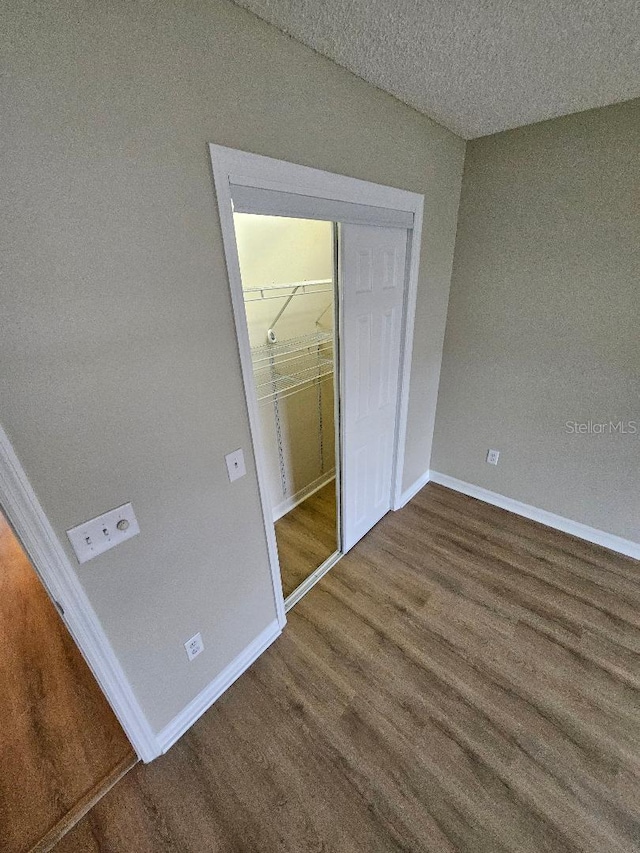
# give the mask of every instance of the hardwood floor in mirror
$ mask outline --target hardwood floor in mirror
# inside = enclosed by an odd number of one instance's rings
[[[0,721],[0,852],[5,853],[25,853],[32,850],[45,850],[88,809],[105,790],[136,762],[136,757],[118,722],[9,525],[0,514]]]
[[[60,842],[55,853],[250,853],[322,851],[326,853],[401,853],[638,853],[640,836],[640,563],[435,485],[430,484],[401,511],[387,515],[289,613],[285,632],[169,752],[149,766],[138,765]]]
[[[288,597],[305,579],[338,549],[337,531],[337,505],[335,480],[332,480],[276,522],[275,527],[284,596]]]

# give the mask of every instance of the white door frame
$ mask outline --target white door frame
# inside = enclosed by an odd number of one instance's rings
[[[266,467],[260,441],[259,411],[255,391],[249,339],[233,217],[232,185],[281,192],[335,202],[345,202],[379,209],[381,221],[385,220],[384,211],[398,211],[412,214],[413,226],[409,229],[398,399],[398,406],[392,487],[392,509],[400,509],[401,502],[409,397],[409,385],[419,266],[424,197],[419,194],[210,143],[209,147],[216,192],[246,400],[256,467],[275,598],[280,626],[284,626],[286,619],[271,502],[266,485]],[[312,575],[314,583],[320,571],[329,567],[324,565]]]
[[[67,556],[43,510],[4,430],[0,425],[0,506],[27,553],[34,569],[60,613],[62,619],[84,657],[140,759],[148,762],[159,756],[163,751],[141,707],[92,606],[89,601]]]

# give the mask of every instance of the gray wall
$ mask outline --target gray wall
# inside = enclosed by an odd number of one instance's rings
[[[216,0],[125,2],[23,0],[5,5],[3,15],[3,216],[2,333],[0,337],[0,418],[58,536],[70,555],[65,529],[131,498],[143,530],[140,536],[78,569],[79,577],[154,728],[161,728],[275,617],[253,461],[248,460],[248,477],[229,486],[222,455],[250,442],[219,226],[206,145],[210,141],[424,193],[426,203],[405,480],[410,485],[428,466],[465,143],[436,124],[229,3]],[[188,665],[182,643],[200,629],[207,650]]]
[[[640,541],[640,435],[602,433],[570,434],[565,422],[636,421],[640,432],[640,101],[634,101],[476,140],[468,144],[459,221],[431,468],[636,542]],[[498,467],[488,466],[483,459],[489,447],[502,451]]]

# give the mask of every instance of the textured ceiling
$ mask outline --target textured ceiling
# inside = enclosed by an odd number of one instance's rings
[[[640,96],[640,0],[235,0],[241,6],[439,122],[465,138],[472,138],[554,117]]]

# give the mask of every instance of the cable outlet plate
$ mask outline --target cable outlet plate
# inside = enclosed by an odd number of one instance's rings
[[[131,503],[127,503],[68,530],[67,535],[80,565],[88,561],[138,534],[140,529]]]

